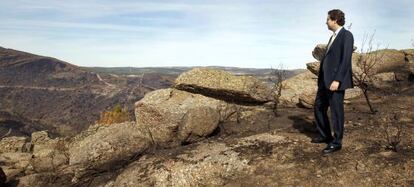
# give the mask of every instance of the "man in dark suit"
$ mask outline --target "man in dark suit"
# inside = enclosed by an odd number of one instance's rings
[[[341,10],[335,9],[328,12],[326,24],[333,33],[328,43],[325,55],[321,61],[318,78],[318,89],[314,106],[314,111],[316,126],[320,136],[312,139],[311,143],[327,143],[328,145],[322,152],[325,154],[334,152],[340,150],[342,147],[342,142],[344,127],[344,107],[343,103],[344,99],[345,89],[354,88],[352,76],[352,65],[351,65],[354,41],[352,33],[344,28],[342,27],[345,23],[345,15]],[[332,135],[327,112],[329,106],[331,113],[331,119],[333,126],[334,135]]]

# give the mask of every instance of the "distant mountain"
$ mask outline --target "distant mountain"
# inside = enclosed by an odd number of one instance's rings
[[[94,72],[99,73],[108,73],[120,75],[139,75],[145,73],[154,73],[165,74],[178,75],[193,68],[200,67],[205,67],[219,69],[231,72],[234,74],[243,75],[251,75],[260,76],[272,73],[270,72],[273,70],[269,68],[261,68],[263,69],[255,68],[242,68],[236,67],[214,66],[173,66],[171,67],[82,67],[83,69]],[[305,71],[305,69],[296,69],[294,70],[288,70],[288,75],[289,77],[295,74]]]
[[[176,76],[163,75],[155,73],[150,73],[143,76],[126,76],[95,73],[63,61],[53,58],[36,55],[28,53],[0,47],[0,132],[7,131],[7,128],[12,128],[12,133],[9,135],[29,135],[36,130],[49,130],[52,135],[73,135],[95,122],[99,117],[101,112],[112,107],[117,104],[129,107],[132,113],[133,104],[144,96],[145,93],[157,89],[169,87]]]
[[[0,47],[0,133],[12,129],[11,135],[28,135],[37,130],[49,130],[52,136],[68,136],[76,134],[87,127],[98,119],[102,111],[107,110],[118,104],[128,107],[133,115],[133,104],[142,98],[146,93],[158,89],[170,87],[178,75],[194,67],[150,67],[142,68],[120,67],[109,68],[97,67],[81,67],[53,58]],[[240,75],[253,75],[264,81],[268,81],[271,69],[240,68],[234,67],[210,66],[208,67],[225,70]],[[288,70],[288,77],[295,75],[306,70]]]

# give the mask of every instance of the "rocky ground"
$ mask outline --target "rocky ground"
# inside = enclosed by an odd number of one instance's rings
[[[0,142],[0,165],[5,174],[0,173],[0,179],[10,186],[103,186],[107,187],[130,186],[332,186],[414,186],[414,113],[412,109],[414,105],[414,86],[411,73],[396,79],[397,72],[384,72],[394,74],[393,78],[379,79],[369,93],[374,108],[378,111],[374,114],[370,113],[363,95],[349,91],[345,107],[345,130],[342,150],[329,155],[322,155],[321,150],[327,145],[310,143],[311,138],[317,135],[313,121],[312,98],[315,93],[315,80],[313,75],[306,72],[285,81],[290,92],[283,95],[282,102],[277,115],[273,112],[274,100],[268,95],[273,93],[264,83],[251,76],[235,76],[225,71],[201,68],[196,68],[180,75],[171,88],[156,90],[147,94],[135,104],[136,121],[107,125],[95,124],[73,137],[50,138],[46,131],[39,131],[32,133],[30,138],[16,136],[3,138]],[[399,133],[401,141],[392,151],[388,141],[393,139]],[[397,64],[410,65],[406,54]],[[302,80],[313,86],[294,84]]]
[[[133,186],[141,184],[161,186],[166,185],[176,186],[195,185],[218,186],[323,186],[333,185],[348,186],[412,186],[414,182],[414,169],[413,130],[412,118],[405,119],[412,123],[404,123],[404,136],[397,153],[386,149],[386,138],[380,126],[385,124],[378,124],[376,118],[381,118],[382,116],[368,114],[363,98],[359,98],[347,105],[346,116],[344,146],[341,151],[328,156],[321,156],[320,151],[326,145],[310,144],[310,138],[316,135],[311,122],[312,116],[310,110],[286,109],[281,111],[291,110],[284,113],[276,126],[280,127],[267,132],[250,135],[216,136],[194,144],[173,149],[159,150],[140,158],[127,168],[121,171],[114,182],[110,180],[108,184]],[[407,116],[414,116],[408,109],[413,106],[412,99],[414,87],[405,92],[406,96],[402,98],[398,96],[390,97],[387,101],[375,103],[379,110],[386,110],[390,109],[405,110]]]
[[[327,156],[322,156],[321,151],[326,144],[310,144],[310,138],[316,136],[311,109],[293,108],[281,108],[278,116],[271,121],[268,130],[262,127],[239,133],[226,134],[220,133],[197,142],[172,148],[161,149],[150,149],[146,154],[133,158],[123,165],[115,166],[87,174],[74,181],[74,175],[66,173],[56,177],[54,172],[45,171],[23,177],[18,181],[10,181],[9,186],[32,186],[34,181],[39,186],[58,184],[65,186],[327,186],[331,185],[348,186],[414,186],[414,155],[413,142],[414,138],[413,111],[409,109],[413,107],[414,86],[408,82],[389,85],[396,89],[401,88],[401,93],[395,94],[394,90],[386,91],[379,89],[372,94],[373,104],[380,112],[376,114],[370,114],[362,96],[353,99],[346,106],[346,116],[344,144],[342,150]],[[399,122],[403,124],[402,142],[399,144],[397,153],[387,149],[386,136],[384,132],[384,124],[381,120],[386,114],[395,111],[401,115]]]
[[[272,131],[272,134],[286,137],[289,141],[285,144],[280,143],[263,146],[259,143],[243,150],[245,154],[255,166],[253,171],[225,182],[227,186],[248,186],[252,185],[265,186],[283,186],[287,185],[300,186],[328,186],[332,185],[347,186],[414,186],[414,152],[413,135],[414,129],[413,118],[414,114],[411,109],[413,105],[414,87],[411,86],[398,95],[394,95],[390,92],[386,93],[376,93],[372,95],[376,100],[374,105],[383,113],[374,115],[367,113],[368,109],[362,96],[353,100],[346,107],[346,117],[344,141],[344,145],[341,151],[328,156],[323,156],[319,153],[325,145],[310,144],[310,138],[316,134],[308,130],[304,130],[302,126],[313,125],[304,117],[310,115],[310,111],[305,112],[299,118],[301,128],[297,128],[292,124],[284,128]],[[402,141],[397,153],[387,149],[386,135],[383,131],[385,124],[379,120],[387,114],[394,111],[402,113],[402,119],[398,122],[403,124],[403,130]],[[387,97],[380,101],[380,97]]]
[[[401,94],[396,95],[391,92],[376,92],[372,96],[375,101],[374,106],[381,112],[387,113],[391,111],[396,111],[402,113],[403,135],[397,153],[387,149],[386,136],[383,130],[384,123],[379,120],[385,116],[381,114],[370,115],[363,96],[353,99],[346,107],[345,135],[342,150],[331,155],[324,156],[320,153],[326,144],[310,144],[310,139],[316,135],[312,121],[313,117],[312,110],[296,108],[284,108],[280,110],[281,116],[271,123],[272,129],[265,132],[245,133],[229,135],[217,135],[196,143],[171,149],[163,149],[154,151],[136,160],[126,167],[109,176],[104,174],[89,182],[97,187],[102,181],[109,186],[258,186],[329,186],[333,185],[346,186],[414,186],[414,138],[413,111],[409,109],[413,106],[414,85],[393,85],[395,89],[400,86],[406,88]],[[387,97],[382,101],[377,98]]]

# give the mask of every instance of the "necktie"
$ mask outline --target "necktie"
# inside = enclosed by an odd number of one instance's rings
[[[328,43],[328,45],[326,49],[326,53],[327,53],[333,42],[336,36],[336,33],[334,32],[330,39]]]

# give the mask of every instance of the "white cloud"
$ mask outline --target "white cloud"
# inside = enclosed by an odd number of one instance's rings
[[[311,51],[316,44],[327,42],[330,34],[325,25],[327,11],[334,8],[340,8],[346,13],[347,23],[352,23],[352,31],[356,40],[354,44],[359,45],[363,32],[377,30],[377,40],[389,44],[389,48],[408,48],[410,44],[409,39],[413,37],[414,26],[403,22],[414,18],[413,14],[406,10],[408,5],[414,5],[409,1],[400,1],[406,6],[398,8],[399,14],[394,16],[395,6],[389,3],[370,0],[362,2],[358,1],[336,2],[333,8],[331,1],[259,1],[177,1],[96,1],[61,1],[43,0],[35,1],[0,1],[0,45],[7,47],[59,58],[81,66],[173,66],[218,65],[268,68],[282,62],[289,68],[305,68],[306,63],[312,61]]]

